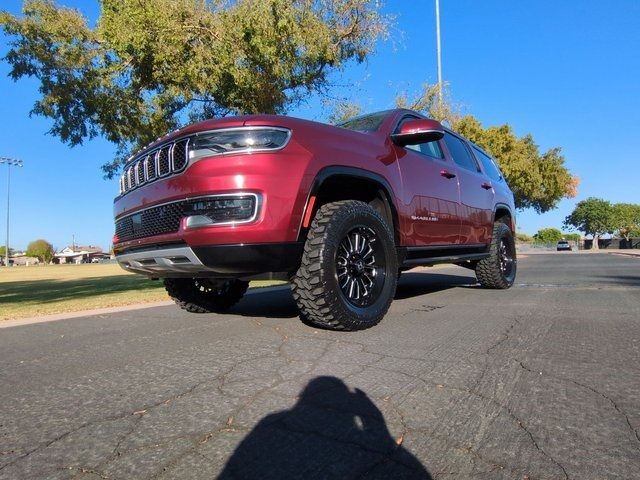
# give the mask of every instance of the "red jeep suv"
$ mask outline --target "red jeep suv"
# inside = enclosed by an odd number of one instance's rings
[[[422,264],[453,263],[475,269],[479,284],[491,288],[508,288],[513,284],[516,272],[514,199],[496,163],[482,149],[436,122],[412,111],[399,109],[362,116],[336,126],[282,116],[262,115],[231,117],[197,123],[159,139],[127,161],[120,182],[120,194],[114,201],[116,232],[113,245],[119,263],[125,270],[163,279],[169,295],[185,310],[199,313],[224,311],[242,298],[251,279],[289,279],[303,320],[325,328],[353,330],[374,326],[385,315],[394,296],[399,272]]]

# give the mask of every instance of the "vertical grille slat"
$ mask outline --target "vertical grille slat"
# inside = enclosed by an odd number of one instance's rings
[[[155,151],[154,153],[146,156],[144,160],[144,165],[147,179],[150,181],[154,180],[157,176],[155,160]]]
[[[133,168],[132,166],[127,169],[127,181],[130,189],[134,188],[135,186],[135,180],[133,174]]]
[[[144,167],[141,160],[135,163],[135,169],[136,181],[137,185],[142,185],[145,181],[145,176]]]
[[[173,162],[173,170],[178,171],[182,170],[186,166],[187,160],[187,150],[188,140],[183,140],[175,143],[172,152]]]
[[[158,155],[158,171],[160,176],[168,175],[171,171],[170,161],[169,154],[170,147],[164,147],[159,150]]]

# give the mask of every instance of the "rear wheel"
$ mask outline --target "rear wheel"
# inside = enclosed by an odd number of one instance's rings
[[[237,303],[244,295],[248,287],[248,282],[239,280],[218,280],[202,278],[181,278],[177,279],[165,279],[164,284],[169,296],[183,309],[193,313],[203,313],[222,312],[228,309]]]
[[[325,204],[318,210],[308,234],[300,267],[292,281],[293,294],[304,320],[318,327],[342,330],[356,330],[368,328],[376,324],[384,317],[394,296],[398,272],[397,258],[392,233],[382,217],[367,204],[359,201],[348,200]]]
[[[481,285],[486,288],[501,289],[505,289],[512,286],[515,279],[517,267],[517,262],[515,244],[514,238],[510,228],[503,223],[499,222],[494,224],[492,242],[490,248],[490,256],[478,261],[475,267],[476,276]]]

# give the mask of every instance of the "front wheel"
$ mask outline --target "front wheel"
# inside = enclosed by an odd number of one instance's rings
[[[480,284],[485,288],[502,289],[506,289],[512,286],[515,280],[517,267],[516,249],[513,234],[508,226],[500,222],[494,223],[492,242],[490,248],[490,256],[478,261],[475,267],[476,277]]]
[[[169,295],[175,302],[179,306],[183,309],[193,313],[217,313],[225,311],[237,303],[243,296],[246,292],[248,287],[248,282],[239,280],[215,280],[203,278],[179,278],[175,279],[164,279],[164,285]]]
[[[340,330],[358,330],[368,328],[378,323],[385,315],[395,294],[398,272],[398,267],[393,235],[383,218],[367,204],[359,201],[348,200],[325,204],[318,210],[308,234],[300,267],[292,281],[293,296],[300,310],[302,319],[318,327]]]

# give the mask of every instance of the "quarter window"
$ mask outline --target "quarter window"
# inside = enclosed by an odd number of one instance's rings
[[[463,141],[457,137],[447,132],[445,132],[444,140],[451,155],[455,163],[466,169],[474,171],[479,171],[478,166],[476,162],[471,155],[471,154]]]

